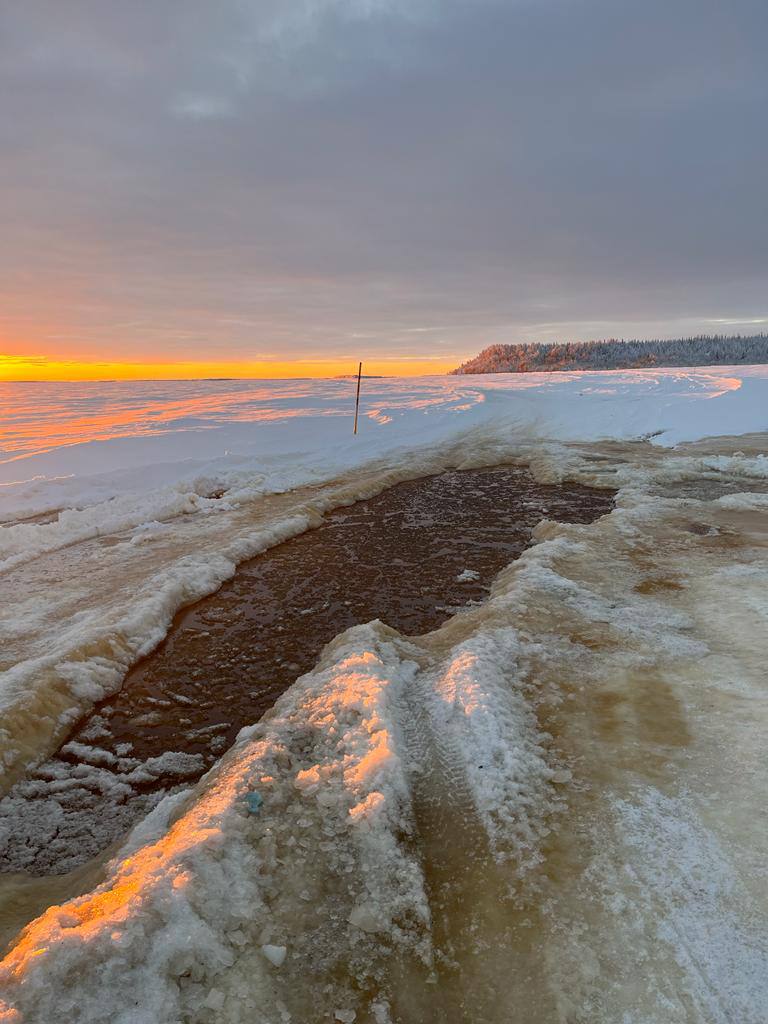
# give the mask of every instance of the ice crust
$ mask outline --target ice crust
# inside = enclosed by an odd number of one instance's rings
[[[448,926],[466,930],[473,911],[464,908],[454,922],[435,898],[430,833],[446,815],[452,843],[471,852],[471,875],[502,886],[493,897],[514,922],[516,906],[540,917],[530,949],[513,930],[483,933],[481,921],[467,931],[486,962],[512,986],[516,969],[533,979],[530,1020],[554,1020],[585,1012],[596,1022],[742,1022],[760,1024],[766,997],[768,919],[761,894],[762,859],[743,831],[733,851],[733,816],[748,817],[765,781],[765,766],[751,756],[749,781],[718,769],[728,796],[728,815],[718,814],[706,784],[742,715],[731,682],[737,673],[753,717],[763,660],[756,654],[768,623],[767,564],[748,539],[726,541],[729,518],[754,512],[719,500],[653,498],[643,489],[653,472],[645,469],[628,484],[614,513],[589,527],[540,524],[535,545],[497,579],[488,602],[457,617],[428,638],[405,639],[378,622],[354,628],[329,645],[317,669],[296,682],[260,724],[242,731],[236,746],[192,792],[166,798],[134,833],[97,890],[48,912],[30,926],[0,968],[7,1021],[32,1022],[63,1014],[73,1020],[121,1024],[297,1021],[418,1019],[392,964],[411,963],[405,977],[443,977]],[[752,616],[749,635],[711,632],[712,606],[728,595]],[[551,874],[552,843],[586,866],[574,874]],[[739,457],[717,470],[739,482],[756,460]],[[644,964],[648,989],[638,989],[622,949]],[[97,772],[101,755],[88,748],[76,751]],[[246,797],[255,791],[264,799],[257,814],[250,813]],[[502,998],[498,1018],[480,1012],[478,1020],[507,1020]],[[616,987],[604,990],[606,971],[619,979]],[[596,720],[595,708],[619,709]],[[514,987],[516,1004],[529,989]],[[681,476],[700,471],[681,463]]]
[[[19,599],[1,624],[8,657],[3,689],[7,778],[37,757],[42,775],[26,774],[9,798],[37,802],[56,851],[56,776],[46,778],[41,751],[69,717],[118,685],[127,666],[161,638],[177,606],[215,588],[245,556],[310,525],[323,510],[422,471],[520,458],[543,480],[572,479],[621,487],[615,512],[588,527],[541,523],[534,546],[498,577],[486,604],[466,610],[430,636],[410,640],[375,622],[338,636],[321,658],[192,790],[184,790],[185,754],[160,765],[100,751],[96,737],[65,752],[81,762],[80,786],[134,786],[157,770],[177,769],[180,790],[162,800],[132,832],[93,891],[48,910],[22,933],[0,966],[0,1021],[25,1024],[62,1019],[85,1024],[294,1024],[337,1019],[380,1024],[451,1018],[459,991],[482,1024],[508,1022],[511,1005],[529,1021],[589,1020],[595,1024],[764,1024],[768,993],[768,913],[764,882],[765,826],[755,818],[766,792],[764,666],[768,618],[764,455],[557,443],[567,412],[549,418],[547,442],[526,436],[493,382],[483,394],[494,415],[464,435],[345,475],[343,482],[281,497],[262,515],[264,495],[204,497],[191,515],[165,520],[148,509],[107,547],[78,519],[71,535],[82,543],[64,549],[45,532],[5,577]],[[760,373],[600,375],[601,386],[623,396],[642,386],[669,402],[668,383],[692,391],[666,414],[704,434],[703,396],[725,404],[725,428],[764,426],[750,399],[764,384]],[[594,374],[516,384],[515,401],[549,415],[564,389],[581,387],[579,411],[588,406]],[[633,434],[642,400],[615,432]],[[22,532],[7,547],[8,558],[23,553]],[[51,573],[62,581],[63,591],[50,596]],[[254,814],[247,797],[256,792],[263,800]]]
[[[44,762],[16,785],[0,802],[0,855],[7,871],[65,873],[101,851],[106,842],[121,838],[140,815],[148,813],[161,799],[161,794],[141,793],[141,786],[160,777],[169,781],[172,792],[174,783],[199,775],[205,763],[201,755],[172,751],[142,762],[130,757],[118,758],[103,749],[78,743],[67,743],[61,753],[78,760],[74,768],[60,760]]]
[[[159,841],[115,862],[108,882],[93,894],[51,911],[40,925],[47,933],[42,954],[31,930],[28,937],[38,982],[23,967],[31,1014],[78,1013],[81,1019],[143,1024],[201,1012],[204,1020],[210,1007],[200,1005],[220,974],[229,972],[239,955],[250,993],[239,1009],[240,1019],[268,1019],[278,949],[285,947],[287,960],[281,967],[286,976],[328,970],[342,952],[357,958],[364,976],[367,948],[400,941],[418,942],[429,918],[418,863],[395,839],[412,827],[397,704],[416,667],[375,627],[360,627],[337,644],[333,665],[299,681],[279,702],[269,723],[247,730],[191,806]],[[71,996],[53,995],[68,981],[84,953],[105,987],[89,995],[71,990]],[[334,940],[319,944],[317,928],[306,928],[321,892],[330,909],[330,922],[318,926]],[[245,793],[255,789],[264,796],[263,809],[257,818],[246,814]],[[8,982],[19,965],[11,956],[3,980]]]
[[[394,379],[368,383],[370,425],[356,440],[345,436],[348,384],[337,381],[271,382],[190,382],[161,386],[152,424],[127,418],[136,385],[71,386],[80,410],[99,412],[99,431],[82,443],[52,449],[42,417],[38,444],[28,438],[0,459],[0,514],[9,520],[0,530],[0,790],[6,791],[24,769],[52,751],[73,720],[118,687],[128,668],[162,639],[177,609],[215,590],[243,560],[309,526],[324,509],[372,493],[399,480],[451,467],[487,465],[509,458],[527,460],[542,481],[566,478],[577,455],[551,439],[644,436],[666,444],[711,433],[715,406],[719,431],[739,432],[765,427],[766,367],[719,368]],[[719,477],[729,457],[716,455],[679,461],[672,472]],[[767,459],[743,457],[739,471],[752,479],[765,479]],[[119,437],[103,437],[103,423],[116,402],[120,412]],[[22,405],[14,411],[10,434],[40,412]],[[54,508],[60,510],[50,521],[20,522],[18,518]],[[617,480],[628,487],[627,473],[644,474],[635,467],[617,471]],[[179,407],[188,402],[191,416],[179,421]],[[163,400],[167,401],[169,422],[163,425]],[[34,401],[44,404],[45,386]]]

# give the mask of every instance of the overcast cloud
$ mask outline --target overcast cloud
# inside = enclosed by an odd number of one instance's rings
[[[82,356],[244,358],[389,354],[464,355],[495,341],[764,329],[768,321],[768,4],[763,0],[506,0],[131,0],[8,0],[0,7],[0,348]]]

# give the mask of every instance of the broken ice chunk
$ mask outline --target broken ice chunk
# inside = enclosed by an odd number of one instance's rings
[[[561,769],[553,772],[551,776],[551,782],[558,784],[564,784],[570,782],[572,778],[572,771],[565,769]]]
[[[224,1004],[225,998],[224,993],[220,990],[214,988],[210,990],[205,1001],[204,1005],[209,1008],[215,1011],[221,1010]]]
[[[263,955],[276,967],[280,968],[286,959],[287,949],[285,946],[279,946],[270,944],[266,944],[261,947]]]
[[[258,792],[253,791],[248,793],[247,792],[245,799],[249,812],[254,814],[259,813],[263,804],[263,798]]]
[[[381,920],[372,910],[369,906],[362,904],[354,907],[348,917],[349,923],[367,933],[372,933],[383,930],[383,925]]]
[[[456,582],[470,582],[478,580],[481,574],[474,570],[466,568],[456,576]]]

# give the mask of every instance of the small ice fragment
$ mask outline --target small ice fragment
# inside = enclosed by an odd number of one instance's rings
[[[224,992],[214,988],[208,994],[203,1005],[215,1011],[218,1011],[222,1009],[225,999]]]
[[[353,908],[349,915],[348,920],[350,924],[368,933],[373,933],[381,929],[381,923],[368,906],[364,905],[358,905]]]
[[[246,803],[249,811],[255,814],[259,812],[263,804],[263,799],[258,792],[253,791],[246,794]]]
[[[350,1010],[336,1009],[334,1013],[334,1019],[345,1024],[353,1024],[356,1018],[356,1011]]]
[[[456,576],[456,582],[469,582],[478,580],[480,577],[480,573],[474,570],[466,568]]]
[[[564,784],[570,782],[572,778],[572,771],[565,769],[554,771],[551,777],[551,782],[558,784]]]
[[[266,944],[261,947],[263,955],[276,967],[280,968],[286,959],[287,949],[285,946],[278,946],[270,944]]]

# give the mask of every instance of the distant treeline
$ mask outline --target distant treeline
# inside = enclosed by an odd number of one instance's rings
[[[457,374],[578,370],[599,370],[656,367],[683,367],[694,366],[768,363],[768,334],[749,336],[701,336],[671,340],[626,341],[617,339],[583,342],[550,343],[497,344],[488,347],[477,356],[450,372]]]

